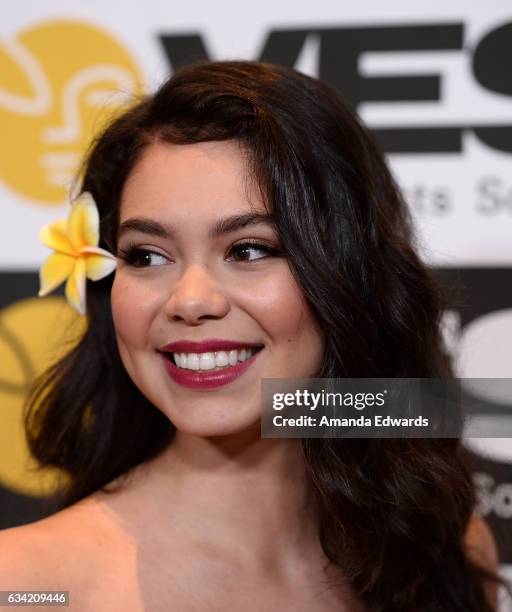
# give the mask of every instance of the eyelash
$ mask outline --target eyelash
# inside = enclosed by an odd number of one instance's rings
[[[150,249],[141,248],[134,245],[129,245],[124,249],[118,249],[118,257],[125,261],[127,265],[140,268],[149,267],[155,267],[150,263],[142,261],[142,258],[154,255],[167,259],[165,255]],[[278,249],[262,243],[250,241],[246,241],[232,246],[229,252],[231,253],[236,250],[240,253],[244,249],[250,248],[262,251],[266,255],[250,260],[239,260],[238,263],[252,263],[269,257],[278,257],[281,253]],[[155,264],[159,266],[164,264]]]

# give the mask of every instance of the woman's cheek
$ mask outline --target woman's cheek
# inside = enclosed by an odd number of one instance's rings
[[[265,319],[267,328],[274,335],[281,338],[283,335],[296,334],[299,328],[305,306],[304,298],[301,291],[290,274],[287,274],[275,279],[259,292],[258,305],[261,318]]]
[[[298,285],[291,273],[281,275],[271,286],[260,292],[259,319],[272,341],[274,348],[285,361],[287,369],[301,377],[315,376],[323,360],[325,349],[325,334],[315,317],[302,290]],[[310,365],[305,369],[307,361]]]
[[[149,290],[147,283],[120,272],[115,277],[111,293],[112,315],[117,338],[126,345],[128,349],[146,345],[149,339],[149,331],[152,318],[155,308],[155,302],[158,296]]]

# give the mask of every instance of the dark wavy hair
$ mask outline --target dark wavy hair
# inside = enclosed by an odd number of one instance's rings
[[[440,337],[441,295],[417,254],[408,210],[380,152],[369,132],[330,87],[287,67],[240,61],[197,64],[180,70],[157,90],[113,121],[92,145],[84,167],[82,189],[91,193],[100,208],[102,247],[115,250],[120,198],[125,181],[146,148],[153,142],[187,144],[208,141],[237,140],[249,151],[249,167],[273,216],[289,265],[326,337],[326,350],[319,377],[449,377],[452,369]],[[372,612],[491,612],[482,584],[491,575],[468,559],[462,542],[475,506],[475,493],[459,439],[303,439],[302,444],[306,468],[320,508],[320,541],[328,560],[341,567],[357,593]],[[172,440],[175,429],[171,422],[140,393],[123,368],[116,344],[110,305],[111,278],[87,284],[88,327],[78,344],[36,383],[28,404],[26,426],[30,449],[41,466],[58,466],[68,477],[59,499],[62,507],[72,504],[162,451]]]

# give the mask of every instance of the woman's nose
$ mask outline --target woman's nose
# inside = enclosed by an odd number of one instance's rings
[[[166,314],[169,319],[176,321],[182,321],[192,325],[199,325],[202,319],[221,318],[229,312],[229,303],[226,297],[204,267],[197,265],[188,267],[174,287],[165,307]]]

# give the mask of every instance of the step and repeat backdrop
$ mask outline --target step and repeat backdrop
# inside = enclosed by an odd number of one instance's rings
[[[261,0],[256,4],[199,0],[182,3],[148,0],[142,4],[112,0],[47,0],[43,3],[20,0],[0,8],[0,398],[0,528],[32,521],[52,510],[44,501],[54,486],[55,474],[38,473],[27,452],[21,421],[23,403],[33,378],[80,336],[84,324],[60,297],[37,298],[37,271],[47,252],[37,239],[40,226],[67,215],[68,195],[82,156],[95,132],[123,105],[154,88],[176,68],[196,59],[252,59],[286,64],[331,83],[354,106],[379,139],[415,218],[423,257],[451,290],[451,304],[444,317],[446,340],[454,357],[458,375],[464,378],[512,377],[512,8],[507,0],[482,3],[448,2],[403,3],[362,0],[356,3],[301,2]],[[472,455],[480,509],[494,531],[505,573],[512,568],[512,440],[505,438],[466,440]],[[503,404],[497,410],[512,420],[512,402]],[[489,402],[491,418],[496,398],[483,398]]]

